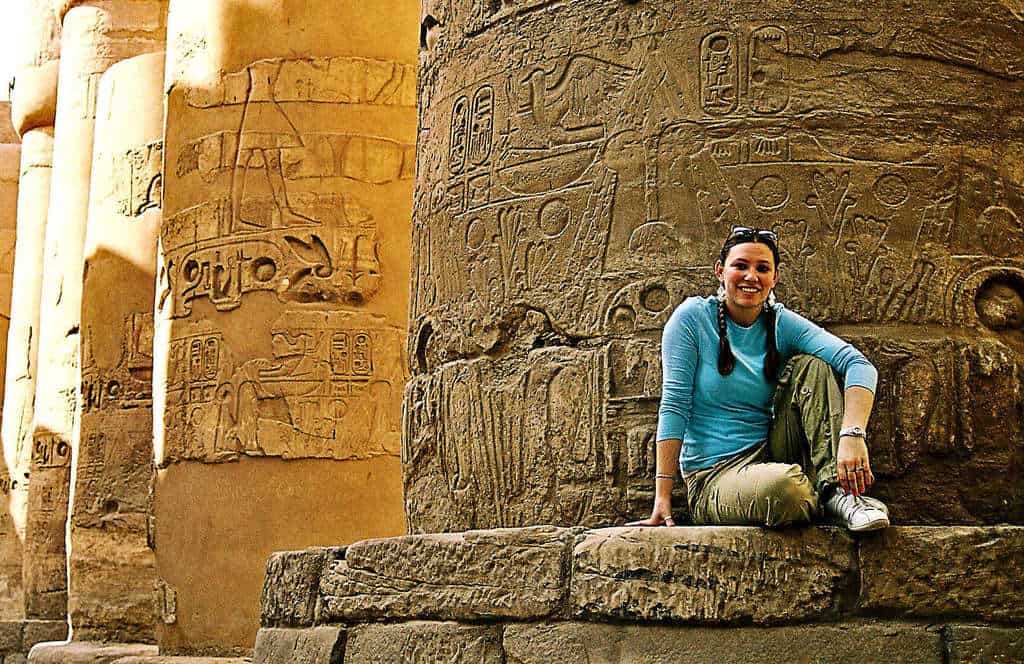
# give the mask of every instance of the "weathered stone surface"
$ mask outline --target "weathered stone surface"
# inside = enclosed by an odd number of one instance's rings
[[[525,359],[458,361],[414,379],[406,386],[405,510],[417,532],[457,531],[478,528],[518,527],[546,523],[573,523],[596,526],[620,523],[625,515],[623,490],[609,471],[615,458],[604,426],[605,414],[596,401],[605,390],[605,354],[600,351],[565,348],[544,348],[530,352]],[[538,334],[543,334],[542,321],[534,321],[539,325]],[[495,503],[497,495],[507,496]]]
[[[962,625],[951,625],[946,628],[946,637],[949,656],[947,661],[951,664],[1007,664],[1024,661],[1024,629],[1011,629]]]
[[[23,653],[16,653],[10,654],[4,656],[3,660],[3,664],[27,664],[27,655]]]
[[[977,618],[999,621],[1024,621],[1024,527],[895,527],[860,541],[861,605],[868,610],[883,610],[910,616],[933,617],[944,616]]]
[[[1024,523],[1024,491],[1011,473],[992,477],[984,468],[1015,468],[1024,463],[1021,445],[1024,302],[1024,175],[1002,156],[1022,142],[1014,128],[1024,117],[1024,25],[1009,3],[986,0],[879,2],[852,15],[841,2],[538,2],[445,3],[428,0],[423,8],[437,23],[423,58],[414,220],[410,355],[416,377],[406,393],[410,458],[405,500],[414,532],[537,523],[603,525],[649,511],[650,457],[660,390],[660,333],[671,311],[687,297],[713,293],[711,266],[732,224],[775,229],[781,236],[783,266],[779,296],[790,308],[851,338],[872,339],[867,355],[885,368],[876,415],[879,492],[893,502],[897,521],[922,523]],[[542,391],[554,370],[530,359],[531,349],[552,344],[603,357],[600,364],[580,366],[575,396],[581,435],[562,425],[558,411],[533,410],[528,398],[513,399],[521,384]],[[530,427],[549,430],[539,478],[516,474],[524,444],[534,450]],[[540,506],[549,477],[555,498]]]
[[[779,531],[742,527],[685,527],[681,528],[614,528],[590,532],[581,537],[574,549],[571,588],[571,607],[577,615],[667,621],[714,623],[750,622],[766,624],[831,617],[839,611],[856,581],[856,560],[852,539],[837,528],[812,528]]]
[[[329,563],[320,583],[321,605],[318,620],[324,622],[389,618],[430,618],[471,620],[502,617],[519,619],[544,617],[560,611],[565,605],[569,553],[573,535],[571,531],[550,527],[535,527],[413,536],[357,542],[347,548],[345,557]]]
[[[15,652],[21,650],[22,630],[22,621],[14,620],[0,622],[0,655]]]
[[[8,353],[6,366],[2,424],[1,429],[8,481],[0,484],[5,490],[14,537],[7,540],[9,547],[3,560],[9,580],[8,593],[14,597],[22,587],[23,547],[26,526],[32,444],[32,425],[39,336],[40,296],[46,222],[49,203],[53,141],[52,127],[33,129],[24,135],[22,143],[17,210],[17,228],[9,328],[7,343]],[[11,618],[24,618],[24,595],[16,600]]]
[[[292,664],[341,664],[344,658],[346,633],[342,628],[335,626],[323,626],[318,628],[302,629],[263,628],[258,631],[253,657],[254,664],[275,664],[281,662],[288,662]]]
[[[25,580],[26,614],[30,617],[58,619],[67,614],[67,570],[65,560],[65,537],[76,402],[79,385],[83,255],[88,207],[98,83],[101,74],[117,61],[160,48],[163,32],[140,25],[135,31],[125,31],[125,20],[141,2],[134,0],[114,0],[101,6],[75,6],[63,17],[57,112],[54,128],[54,158],[44,257],[36,396],[33,416],[28,519],[25,541]],[[145,0],[155,6],[166,7],[166,0]]]
[[[25,620],[23,624],[22,641],[22,648],[27,651],[36,644],[40,643],[65,640],[68,635],[68,628],[66,620]]]
[[[316,618],[320,590],[321,578],[333,562],[344,557],[344,550],[340,548],[321,548],[317,547],[302,551],[273,553],[268,560],[266,574],[260,601],[261,625],[269,627],[276,626],[311,626]]]
[[[73,439],[76,470],[74,500],[70,515],[69,608],[76,640],[151,643],[155,641],[153,590],[156,579],[154,553],[147,543],[153,470],[152,417],[152,318],[160,212],[164,55],[160,52],[138,56],[114,64],[100,77],[84,256],[85,265],[81,306],[81,381],[75,421],[78,428]]]
[[[37,645],[31,649],[28,660],[30,664],[108,664],[125,657],[158,655],[156,646],[136,644],[110,644],[87,642],[73,642],[65,645]]]
[[[943,662],[941,636],[937,630],[918,625],[903,625],[896,623],[847,623],[765,629],[744,627],[704,628],[559,623],[536,625],[506,625],[503,642],[507,664],[545,664],[551,662],[566,664],[600,664],[672,662],[679,664],[718,662],[749,664],[768,662],[836,663],[889,662],[936,664]]]
[[[393,662],[444,662],[454,664],[498,664],[502,663],[501,626],[473,626],[447,622],[414,622],[389,625],[362,625],[350,631],[345,651],[344,664],[389,664]]]
[[[57,88],[59,65],[57,60],[42,64],[19,67],[15,76],[16,84],[12,94],[12,102],[11,115],[13,127],[22,138],[31,130],[43,127],[53,127],[55,120]]]
[[[15,517],[12,508],[19,511],[23,504],[18,498],[25,493],[16,489],[18,458],[16,444],[2,444],[4,454],[0,463],[0,620],[15,620],[23,616],[22,567],[22,542],[18,527],[25,521]],[[17,144],[0,143],[0,367],[6,367],[8,354],[17,219],[18,184],[20,165],[20,148]],[[10,355],[21,360],[23,350],[17,347]],[[4,398],[4,385],[0,385],[0,404]],[[0,114],[4,110],[0,104]]]
[[[169,9],[163,221],[158,275],[154,365],[155,444],[158,469],[155,516],[159,575],[176,592],[178,612],[160,627],[160,648],[184,654],[205,648],[250,647],[257,628],[262,574],[270,552],[404,534],[401,510],[401,392],[408,375],[405,348],[408,308],[409,228],[416,140],[415,106],[417,3],[308,1],[173,0]],[[207,512],[212,537],[230,549],[211,560],[209,542],[165,535],[192,518],[187,486],[217,501]],[[215,498],[216,493],[245,495],[252,504]],[[232,576],[232,603],[220,588],[224,575]]]
[[[248,658],[222,657],[200,657],[178,656],[151,656],[137,657],[133,656],[116,660],[111,664],[249,664],[252,660]]]
[[[11,102],[0,102],[0,144],[11,144],[20,142],[19,136],[13,127],[11,115]]]

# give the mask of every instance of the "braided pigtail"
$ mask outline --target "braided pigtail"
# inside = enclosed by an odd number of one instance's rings
[[[774,307],[766,303],[765,310],[765,323],[767,327],[766,334],[766,353],[764,363],[764,372],[766,379],[770,382],[775,381],[778,375],[779,367],[781,361],[776,341],[776,325],[777,313]]]
[[[719,298],[717,302],[719,346],[717,365],[719,373],[724,376],[731,374],[734,368],[735,360],[727,335],[726,309],[724,299]]]

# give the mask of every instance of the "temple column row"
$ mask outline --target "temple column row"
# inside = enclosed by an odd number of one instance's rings
[[[161,654],[244,654],[253,647],[265,560],[272,551],[403,533],[399,449],[402,389],[409,372],[404,353],[412,184],[415,158],[416,2],[388,12],[357,11],[323,0],[296,15],[285,1],[252,3],[142,0],[59,2],[23,0],[29,47],[17,75],[12,117],[21,142],[20,163],[8,179],[18,187],[18,241],[9,280],[13,285],[2,423],[8,498],[0,529],[0,620],[70,621],[74,641],[159,643]],[[0,307],[4,307],[5,267],[0,253]],[[0,148],[0,185],[10,155]],[[0,216],[0,252],[8,237]],[[173,35],[164,65],[165,33]]]

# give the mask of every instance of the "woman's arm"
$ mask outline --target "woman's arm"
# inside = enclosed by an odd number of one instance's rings
[[[671,500],[671,494],[682,444],[680,439],[658,440],[656,444],[657,449],[654,505],[649,519],[631,522],[626,525],[632,526],[657,526],[661,525],[672,526],[676,525],[672,515]]]
[[[785,317],[785,330],[779,329],[779,336],[792,344],[790,352],[811,354],[825,361],[844,378],[844,415],[842,428],[858,427],[866,429],[873,405],[878,373],[872,363],[854,346],[795,313],[783,309]],[[839,441],[837,457],[837,469],[838,479],[845,492],[860,496],[873,484],[874,477],[871,471],[868,452],[865,439],[858,436],[842,436]]]
[[[875,480],[870,467],[869,457],[865,439],[858,436],[844,436],[840,438],[837,456],[837,467],[838,479],[845,492],[857,495],[865,493]],[[846,388],[844,392],[844,414],[842,428],[857,427],[865,429],[873,406],[874,394],[866,388],[854,385]],[[862,473],[856,470],[862,468]]]
[[[682,442],[690,417],[695,373],[699,355],[698,335],[694,328],[697,311],[702,302],[696,298],[685,302],[673,313],[666,325],[662,339],[662,389],[656,447],[655,499],[650,517],[644,520],[632,522],[627,525],[657,526],[662,525],[676,525],[672,518],[671,493],[679,461]]]

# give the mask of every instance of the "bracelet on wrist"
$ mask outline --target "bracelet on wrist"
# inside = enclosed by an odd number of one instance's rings
[[[675,478],[674,474],[657,473],[655,476],[655,479],[665,479],[674,480]]]

